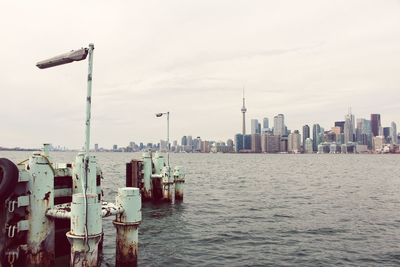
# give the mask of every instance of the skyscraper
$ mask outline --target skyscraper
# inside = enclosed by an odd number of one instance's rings
[[[261,135],[257,133],[251,135],[251,151],[254,153],[260,153],[261,151]]]
[[[245,106],[245,100],[244,91],[244,87],[243,89],[243,105],[241,109],[242,115],[243,115],[242,122],[242,135],[245,136],[246,134],[245,118],[245,114],[247,110]]]
[[[348,113],[345,117],[344,131],[345,143],[352,142],[354,141],[354,137],[355,120],[354,116],[351,112],[351,109],[349,107],[349,111]]]
[[[251,122],[251,134],[255,134],[258,133],[258,120],[256,119],[252,119]]]
[[[275,116],[274,117],[274,127],[273,134],[277,136],[279,135],[281,136],[285,135],[285,131],[284,116],[283,114],[279,114]]]
[[[318,151],[318,146],[321,142],[321,138],[320,134],[321,132],[321,128],[319,124],[314,124],[313,127],[313,140],[312,138],[313,144],[313,151],[316,152]]]
[[[340,127],[340,133],[343,133],[344,131],[344,127],[345,121],[336,121],[334,125],[336,126],[334,127]]]
[[[293,133],[289,134],[288,139],[288,152],[291,153],[298,153],[300,152],[301,144],[301,137],[298,130],[295,130]]]
[[[302,143],[303,145],[303,149],[305,149],[305,140],[308,138],[310,138],[310,127],[308,125],[304,125],[302,128],[302,135],[303,139]]]
[[[380,114],[371,114],[371,128],[373,136],[377,136],[379,135],[379,131],[381,126],[381,121]]]
[[[235,152],[241,152],[239,151],[243,149],[243,141],[244,139],[242,134],[236,134],[234,140],[235,138]]]
[[[265,129],[268,129],[269,127],[269,119],[265,117],[264,119],[263,117],[263,127],[261,128]]]
[[[398,143],[397,136],[397,126],[395,122],[393,122],[392,121],[390,130],[391,142],[392,144],[396,144]]]
[[[186,146],[187,144],[187,137],[185,136],[184,135],[181,139],[181,146]]]

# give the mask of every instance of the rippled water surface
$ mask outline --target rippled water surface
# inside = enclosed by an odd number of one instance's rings
[[[398,155],[268,155],[258,154],[246,155],[224,154],[171,154],[171,164],[185,166],[186,176],[184,203],[156,206],[149,204],[143,205],[143,219],[139,233],[139,266],[366,266],[400,266],[400,163]],[[97,153],[97,158],[105,176],[103,183],[106,200],[113,201],[118,187],[125,186],[125,163],[133,158],[139,158],[141,154],[115,153]],[[115,230],[111,223],[112,217],[104,221],[105,237],[103,266],[115,266]],[[27,158],[28,152],[0,152],[0,156],[10,158],[16,161]],[[72,161],[75,153],[53,153],[53,158],[60,162]]]

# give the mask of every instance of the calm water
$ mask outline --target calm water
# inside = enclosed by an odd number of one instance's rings
[[[143,206],[143,219],[139,234],[139,266],[366,266],[400,266],[400,158],[396,155],[277,155],[171,154],[172,165],[182,165],[186,167],[185,199],[182,204],[158,206],[147,205]],[[98,153],[97,157],[105,176],[103,183],[106,200],[113,201],[117,187],[124,187],[125,163],[134,157],[139,158],[141,154],[115,153]],[[114,266],[114,245],[115,233],[111,217],[104,221],[105,243],[103,266]],[[0,157],[7,157],[16,161],[26,158],[28,153],[0,152]],[[72,161],[74,153],[53,153],[53,158],[60,162]]]

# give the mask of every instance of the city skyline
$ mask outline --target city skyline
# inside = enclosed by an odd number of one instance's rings
[[[64,66],[46,71],[39,71],[35,66],[37,61],[62,52],[81,48],[91,42],[95,43],[93,77],[92,116],[92,144],[97,143],[110,148],[114,143],[127,144],[133,139],[153,142],[165,138],[165,122],[154,117],[154,113],[170,111],[171,115],[171,141],[186,134],[195,133],[205,139],[227,140],[242,127],[242,117],[240,113],[242,89],[245,84],[247,118],[270,118],[270,125],[276,114],[285,114],[285,123],[292,129],[300,130],[303,124],[318,123],[324,127],[341,118],[344,110],[351,106],[356,117],[367,117],[371,113],[383,114],[382,123],[387,126],[393,121],[399,121],[398,112],[400,105],[396,97],[400,88],[400,39],[400,2],[395,0],[381,1],[321,1],[317,0],[268,2],[264,1],[204,1],[193,3],[178,1],[132,2],[118,3],[91,1],[84,3],[74,0],[60,6],[52,1],[47,0],[39,2],[3,2],[2,9],[7,10],[0,19],[4,26],[0,31],[3,41],[0,89],[3,103],[0,107],[0,146],[39,147],[43,143],[61,144],[71,148],[80,148],[84,143],[85,77],[88,66],[84,63]],[[251,129],[247,119],[247,133]],[[56,15],[47,10],[56,9]]]

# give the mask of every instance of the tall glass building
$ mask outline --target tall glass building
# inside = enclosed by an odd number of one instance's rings
[[[241,152],[239,151],[243,149],[243,135],[238,133],[239,134],[236,134],[234,138],[235,142],[235,152]]]

